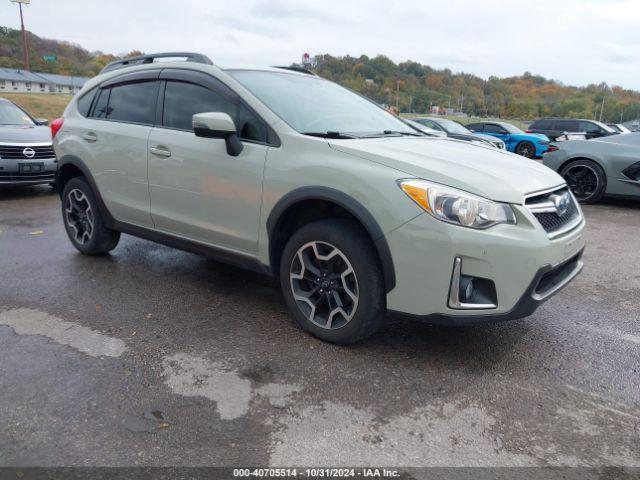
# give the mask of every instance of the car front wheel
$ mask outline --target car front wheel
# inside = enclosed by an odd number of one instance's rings
[[[333,219],[313,222],[301,228],[292,235],[283,252],[280,269],[281,287],[287,304],[299,325],[304,329],[320,339],[337,344],[352,344],[372,334],[382,325],[385,313],[385,295],[381,270],[376,252],[368,235],[360,226],[349,220]]]
[[[606,175],[603,169],[596,163],[590,160],[574,160],[562,168],[560,174],[565,180],[579,202],[587,204],[597,202],[603,198],[606,188]]]
[[[107,228],[98,207],[95,195],[87,182],[81,177],[76,177],[66,183],[62,196],[62,212],[64,225],[70,241],[77,250],[86,255],[99,255],[107,253],[116,247],[119,241],[120,233]]]

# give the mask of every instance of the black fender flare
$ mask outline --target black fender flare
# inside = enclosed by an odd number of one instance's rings
[[[58,162],[58,168],[56,172],[56,182],[58,186],[58,192],[61,197],[62,195],[62,189],[59,180],[60,173],[64,169],[65,165],[72,165],[80,170],[86,180],[89,184],[97,200],[100,213],[103,217],[108,228],[115,229],[116,222],[103,200],[94,178],[86,164],[78,157],[74,155],[63,155]]]
[[[372,214],[357,200],[341,191],[329,187],[319,186],[309,186],[296,189],[286,194],[275,204],[268,217],[266,224],[268,234],[270,261],[275,257],[273,247],[275,243],[271,241],[275,236],[287,210],[292,206],[302,201],[313,200],[329,201],[343,208],[356,218],[365,228],[372,240],[380,259],[385,285],[385,292],[390,292],[396,285],[395,271],[391,252],[383,232]],[[273,271],[278,271],[277,266],[272,263],[271,267]]]

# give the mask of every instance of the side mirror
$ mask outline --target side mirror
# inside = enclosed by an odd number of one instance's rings
[[[235,125],[232,119],[228,114],[221,112],[207,112],[193,115],[192,122],[195,135],[199,137],[224,139],[226,145],[227,153],[232,156],[238,156],[244,148],[237,135]]]
[[[36,121],[39,125],[46,126],[50,125],[48,119],[42,118],[37,118]]]

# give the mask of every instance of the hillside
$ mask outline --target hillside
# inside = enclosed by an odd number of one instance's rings
[[[326,54],[315,56],[312,61],[312,69],[321,76],[341,83],[381,103],[395,106],[397,87],[400,111],[423,113],[428,111],[431,105],[455,108],[473,116],[530,119],[548,116],[593,118],[598,115],[604,98],[603,121],[624,121],[640,117],[640,92],[600,83],[581,88],[566,86],[559,82],[529,73],[509,78],[490,77],[487,81],[472,74],[454,73],[450,69],[437,70],[410,60],[397,64],[385,56],[336,57]]]
[[[107,63],[119,57],[101,52],[90,52],[80,46],[67,42],[42,38],[30,32],[27,32],[30,57],[31,70],[36,72],[57,73],[66,75],[95,76]],[[6,27],[0,27],[0,67],[17,68],[22,68],[22,44],[20,31]],[[57,55],[57,62],[48,62],[42,58],[46,55]],[[141,53],[135,51],[127,56]]]

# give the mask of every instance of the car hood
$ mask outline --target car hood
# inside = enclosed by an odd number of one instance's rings
[[[51,143],[51,132],[49,127],[43,126],[29,126],[7,125],[0,125],[0,143]]]
[[[416,177],[460,189],[492,200],[517,204],[522,204],[524,195],[564,184],[564,180],[555,172],[535,161],[499,150],[475,145],[465,142],[447,139],[404,137],[386,138],[337,140],[328,140],[331,147],[342,152],[379,163],[400,171],[398,178],[407,177]]]

